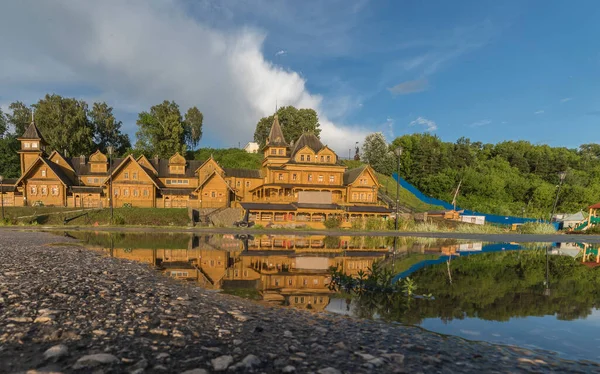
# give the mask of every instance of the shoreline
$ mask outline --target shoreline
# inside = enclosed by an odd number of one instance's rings
[[[229,370],[236,372],[314,372],[318,373],[439,372],[587,372],[600,370],[600,363],[562,359],[552,353],[467,340],[451,336],[444,336],[415,327],[267,305],[202,289],[198,286],[165,277],[145,264],[103,256],[97,252],[83,248],[76,242],[47,233],[4,230],[0,244],[0,254],[4,260],[0,268],[0,372],[23,372],[34,369],[66,373],[100,371],[115,373],[180,373],[195,369],[195,374]],[[61,346],[45,354],[48,348]]]
[[[0,226],[0,232],[5,231],[91,231],[114,232],[147,232],[170,233],[207,234],[233,234],[256,235],[314,235],[337,236],[370,236],[393,237],[423,237],[445,239],[475,240],[493,242],[571,242],[600,243],[600,235],[591,235],[579,234],[575,235],[559,234],[522,234],[516,233],[494,234],[463,233],[451,232],[429,232],[387,231],[341,230],[314,229],[308,230],[278,228],[274,229],[265,229],[214,227],[204,227],[132,226],[52,226],[40,225],[38,226]]]

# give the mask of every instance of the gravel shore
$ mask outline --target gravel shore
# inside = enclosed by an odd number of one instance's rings
[[[0,373],[39,372],[68,373],[176,373],[197,374],[215,372],[298,373],[444,373],[471,372],[476,373],[513,372],[595,372],[600,370],[600,364],[584,361],[567,361],[549,353],[464,340],[459,338],[442,336],[416,328],[271,306],[207,291],[193,285],[169,279],[140,263],[104,257],[64,238],[44,233],[1,230],[0,235]]]

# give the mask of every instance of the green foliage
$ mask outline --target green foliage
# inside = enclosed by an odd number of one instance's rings
[[[132,204],[130,203],[124,203],[122,207],[125,208],[132,208]]]
[[[8,122],[14,127],[14,133],[17,137],[24,133],[31,121],[31,109],[22,102],[17,101],[9,104],[9,109],[12,113],[7,115]]]
[[[8,134],[3,137],[0,137],[0,174],[5,178],[18,178],[20,175],[20,163],[19,156],[17,152],[20,148],[20,143],[15,135]]]
[[[304,131],[312,132],[318,137],[321,131],[320,125],[316,111],[312,109],[298,109],[292,106],[286,106],[278,109],[277,114],[285,139],[288,143],[295,141],[301,136]],[[260,147],[264,146],[274,120],[274,115],[261,118],[257,123],[254,135],[254,141],[258,143]]]
[[[195,149],[197,146],[202,136],[203,116],[199,109],[195,107],[190,107],[186,113],[184,122],[185,128],[185,139],[190,149]]]
[[[366,137],[363,144],[362,161],[371,165],[375,171],[386,175],[390,175],[396,171],[396,161],[397,159],[395,155],[389,148],[386,140],[384,136],[381,132],[370,134]]]
[[[391,147],[403,146],[404,151],[401,157],[401,176],[421,190],[425,194],[450,202],[457,185],[462,180],[460,192],[457,201],[458,206],[492,214],[521,216],[523,207],[527,217],[548,219],[556,196],[559,171],[569,170],[560,194],[557,211],[575,212],[595,202],[600,194],[600,147],[596,144],[584,144],[579,149],[555,148],[545,145],[534,145],[526,141],[506,141],[494,145],[471,141],[465,138],[458,139],[455,143],[443,142],[436,136],[429,134],[411,134],[396,138],[392,143]]]
[[[325,227],[328,229],[335,229],[340,227],[341,223],[342,222],[341,217],[337,216],[335,217],[327,218],[324,222]]]
[[[94,103],[90,112],[89,113],[90,120],[94,130],[94,138],[98,148],[101,152],[106,153],[108,145],[112,145],[114,148],[115,155],[122,155],[126,153],[127,149],[131,148],[131,144],[128,135],[121,133],[122,122],[116,120],[112,112],[113,108],[108,106],[106,103]]]
[[[148,156],[158,155],[161,158],[168,158],[172,156],[177,152],[184,154],[186,149],[185,142],[186,129],[178,105],[173,101],[170,102],[166,100],[160,104],[152,106],[149,112],[145,112],[139,113],[137,123],[139,129],[136,135],[137,139],[136,148],[140,149]]]
[[[125,225],[126,222],[124,217],[121,215],[118,214],[113,216],[113,224],[116,225]]]
[[[8,128],[8,121],[7,117],[3,112],[1,108],[0,109],[0,138],[4,137],[7,132]]]
[[[256,153],[249,153],[242,149],[235,148],[225,149],[202,148],[190,154],[191,157],[197,160],[207,160],[211,155],[221,167],[232,168],[260,169],[262,160],[262,154]]]
[[[519,232],[523,234],[555,234],[556,230],[554,226],[547,223],[529,222],[519,226]]]

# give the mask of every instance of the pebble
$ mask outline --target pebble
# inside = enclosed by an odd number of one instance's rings
[[[282,369],[282,373],[293,373],[297,370],[296,369],[295,367],[291,365],[287,365]]]
[[[293,338],[293,333],[291,331],[287,330],[285,331],[284,332],[284,337],[289,338]]]
[[[208,374],[210,373],[206,370],[201,368],[196,368],[194,369],[188,370],[181,373],[182,374]]]
[[[214,370],[219,371],[223,371],[227,369],[233,362],[233,357],[229,355],[224,355],[217,358],[211,360],[211,363]]]
[[[73,366],[74,369],[90,368],[92,367],[111,364],[119,362],[119,359],[113,355],[104,353],[100,353],[98,354],[87,355],[78,359],[76,363]]]
[[[318,374],[342,374],[341,371],[335,368],[331,367],[327,367],[317,371]]]
[[[60,344],[61,345],[56,345],[48,349],[44,352],[44,359],[46,360],[50,360],[57,361],[68,354],[68,348],[66,345]]]

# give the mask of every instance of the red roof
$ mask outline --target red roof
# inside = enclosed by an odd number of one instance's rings
[[[600,203],[596,203],[596,204],[589,206],[589,209],[600,209]]]
[[[592,262],[583,262],[583,266],[584,265],[588,267],[592,268],[600,266],[600,263]]]

